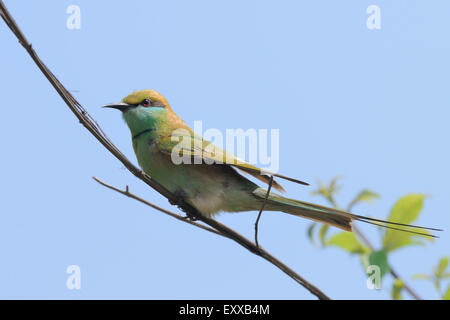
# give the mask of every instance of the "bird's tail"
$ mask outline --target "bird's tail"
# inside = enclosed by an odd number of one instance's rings
[[[287,198],[277,194],[271,193],[270,194],[266,201],[265,210],[276,211],[281,211],[293,215],[306,218],[317,222],[324,223],[337,227],[346,231],[352,231],[352,225],[355,220],[366,223],[390,229],[431,237],[438,237],[427,232],[426,230],[439,231],[443,231],[440,229],[423,227],[395,222],[387,221],[353,214],[340,210],[305,202]],[[262,189],[257,189],[253,193],[264,202],[266,195],[266,190]]]

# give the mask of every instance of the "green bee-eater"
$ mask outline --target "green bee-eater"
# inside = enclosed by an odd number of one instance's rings
[[[144,90],[134,92],[127,96],[119,103],[104,106],[122,111],[123,117],[131,132],[133,146],[138,162],[142,169],[156,181],[174,194],[193,206],[202,214],[209,217],[219,212],[235,212],[259,210],[265,201],[264,210],[283,212],[334,226],[352,232],[352,221],[357,220],[374,224],[385,223],[409,227],[413,226],[369,218],[322,206],[287,198],[272,191],[266,200],[266,191],[242,175],[238,171],[248,174],[266,183],[270,182],[272,176],[304,184],[304,182],[277,174],[263,171],[204,140],[199,136],[178,116],[174,112],[165,98],[155,90]],[[174,154],[192,160],[174,164]],[[283,187],[274,179],[271,186],[280,191],[284,191]]]

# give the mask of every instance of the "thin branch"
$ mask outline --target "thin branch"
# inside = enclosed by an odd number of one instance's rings
[[[38,56],[8,11],[2,0],[0,0],[0,15],[41,71],[83,126],[133,174],[169,200],[169,202],[174,203],[190,217],[194,217],[213,228],[222,235],[231,239],[255,254],[262,257],[276,266],[285,273],[320,299],[330,299],[323,292],[300,276],[291,269],[271,255],[263,249],[258,247],[252,242],[228,227],[213,219],[208,218],[201,215],[196,208],[182,200],[181,201],[168,190],[154,180],[148,175],[133,165],[112,142],[106,135],[95,120],[59,81]]]
[[[261,217],[262,213],[266,203],[272,187],[273,181],[273,174],[272,176],[271,174],[267,192],[263,203],[258,214],[255,224],[255,243],[258,248],[259,248],[258,237],[258,229],[259,221]]]
[[[226,236],[214,229],[201,224],[186,218],[186,217],[163,208],[156,205],[134,194],[129,191],[129,187],[127,185],[125,190],[121,190],[104,182],[97,177],[93,177],[94,180],[100,184],[108,188],[128,197],[136,200],[144,204],[162,212],[174,218],[184,222],[221,236]]]
[[[126,196],[139,201],[151,207],[169,215],[179,220],[201,228],[207,231],[212,232],[221,236],[229,238],[235,241],[235,239],[222,233],[221,233],[214,229],[206,227],[205,226],[187,219],[179,215],[168,210],[162,208],[135,195],[129,191],[128,186],[125,191],[119,189],[106,183],[95,177],[92,178],[102,185],[108,188]],[[321,299],[325,300],[329,299],[326,295],[320,292],[321,291],[308,283],[294,271],[260,247],[258,248],[253,248],[259,252],[255,253],[276,266],[300,284],[305,287],[312,292]],[[221,223],[214,220],[219,226]],[[221,227],[229,228],[223,225]],[[238,235],[235,231],[232,232],[237,235]],[[239,235],[239,236],[245,239],[243,236]]]

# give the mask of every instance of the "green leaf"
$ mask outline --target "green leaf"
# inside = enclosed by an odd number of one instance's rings
[[[400,198],[394,205],[391,211],[389,218],[390,221],[397,221],[401,220],[402,223],[410,223],[414,221],[418,217],[421,210],[423,206],[423,201],[427,195],[421,194],[409,194]]]
[[[411,277],[415,280],[429,280],[432,278],[429,275],[425,274],[415,274]]]
[[[338,181],[339,180],[343,178],[343,176],[339,175],[337,176],[336,176],[331,180],[329,189],[335,192],[341,188],[337,183]]]
[[[441,291],[441,286],[440,286],[441,284],[439,280],[440,279],[434,278],[433,281],[434,279],[433,284],[434,286],[436,291],[439,292]]]
[[[390,249],[386,251],[390,252],[403,247],[415,245],[421,246],[425,246],[425,242],[422,240],[417,238],[420,236],[415,236],[411,234],[405,234],[404,232],[400,231],[395,231],[397,232],[401,234],[402,235],[395,236],[396,241],[395,245],[390,247],[389,246],[386,248],[390,248]],[[424,231],[419,231],[423,233],[428,233],[427,231],[423,232]],[[433,241],[430,237],[429,241]]]
[[[445,294],[444,295],[443,300],[450,300],[450,283]]]
[[[404,287],[404,284],[402,280],[400,279],[395,279],[393,285],[391,293],[391,295],[394,300],[401,300],[403,299],[402,294],[401,294]]]
[[[373,202],[373,200],[380,198],[379,194],[367,189],[364,189],[352,200],[348,206],[348,211],[351,211],[352,207],[358,203],[361,202],[369,202],[369,203]]]
[[[368,252],[366,253],[360,254],[360,260],[364,270],[364,272],[366,272],[369,265],[369,257],[370,253]]]
[[[380,273],[381,279],[389,270],[389,266],[386,251],[384,249],[372,252],[369,256],[369,265],[374,265],[379,266],[381,275]]]
[[[323,224],[319,230],[319,237],[322,245],[324,248],[327,244],[326,238],[326,234],[329,229],[329,225],[327,224]]]
[[[341,232],[332,236],[327,242],[328,245],[336,246],[341,248],[351,253],[364,253],[369,251],[369,249],[367,248],[362,244],[360,242],[353,233],[347,232]]]
[[[338,180],[342,178],[341,176],[335,176],[331,181],[329,185],[322,184],[319,180],[318,185],[318,189],[311,192],[311,195],[320,195],[324,197],[332,206],[336,206],[336,204],[334,200],[334,198],[336,194],[341,187],[337,184]]]
[[[448,268],[449,261],[448,257],[444,257],[442,258],[441,258],[436,269],[435,274],[437,278],[441,278],[444,274],[444,271],[445,273],[447,266]]]
[[[307,230],[307,234],[309,239],[313,245],[316,245],[314,239],[314,233],[313,233],[315,228],[317,224],[313,222],[313,223],[310,224]]]
[[[422,209],[424,200],[427,195],[419,194],[409,194],[399,199],[394,205],[389,216],[388,221],[410,224],[417,219]],[[383,247],[389,252],[408,245],[425,244],[417,238],[420,237],[410,233],[389,229],[387,229],[383,239]],[[417,229],[411,228],[407,229],[413,231],[418,231]],[[428,233],[428,232],[421,230],[419,231],[423,233]],[[432,241],[432,238],[426,237],[426,239]]]

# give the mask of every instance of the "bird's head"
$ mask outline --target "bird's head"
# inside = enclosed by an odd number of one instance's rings
[[[143,130],[147,130],[151,127],[155,127],[163,122],[167,121],[168,117],[172,112],[169,104],[163,95],[154,90],[142,90],[133,92],[122,99],[120,103],[115,103],[103,106],[106,108],[113,108],[121,111],[124,119],[129,127],[133,135]]]
[[[120,103],[115,103],[103,106],[105,107],[117,109],[125,113],[135,110],[139,110],[148,111],[152,108],[163,109],[170,110],[170,106],[164,96],[154,90],[143,90],[139,91],[135,91],[123,98]]]

